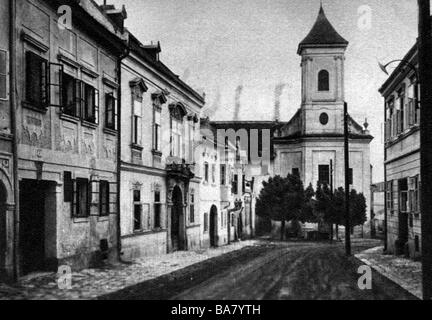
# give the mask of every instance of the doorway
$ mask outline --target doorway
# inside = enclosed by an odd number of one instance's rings
[[[181,233],[182,227],[181,229],[183,218],[183,197],[181,189],[177,185],[173,191],[173,198],[172,196],[173,205],[171,215],[171,236],[172,250],[175,251],[179,250],[183,250],[182,238],[183,238]]]
[[[32,272],[44,270],[46,257],[45,254],[45,204],[47,183],[41,181],[31,180],[22,180],[20,183],[20,224],[19,241],[21,274],[25,275]]]
[[[211,247],[216,247],[217,245],[217,233],[218,217],[217,210],[216,206],[213,205],[211,208],[210,213],[210,231],[209,229],[210,237],[210,243]]]

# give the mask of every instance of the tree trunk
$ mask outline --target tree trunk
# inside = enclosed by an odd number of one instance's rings
[[[281,241],[285,240],[284,239],[285,229],[285,220],[284,220],[282,221],[281,222]]]

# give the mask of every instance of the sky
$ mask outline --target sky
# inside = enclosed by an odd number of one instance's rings
[[[280,121],[288,121],[300,106],[301,79],[300,58],[297,54],[298,44],[309,32],[317,17],[321,0],[108,0],[108,4],[125,5],[128,15],[126,27],[144,43],[160,40],[162,49],[161,60],[184,81],[199,92],[206,92],[205,113],[213,120],[233,120],[237,88],[242,85],[239,120],[274,120],[275,88],[282,85]],[[349,113],[362,125],[367,117],[370,132],[375,138],[371,144],[371,162],[374,168],[373,182],[383,181],[383,126],[384,104],[378,90],[387,77],[378,67],[378,61],[385,62],[402,58],[415,43],[418,17],[416,0],[322,0],[323,6],[327,17],[338,32],[350,42],[346,52],[345,69],[345,99],[349,104]],[[393,64],[389,69],[395,68],[397,64]]]

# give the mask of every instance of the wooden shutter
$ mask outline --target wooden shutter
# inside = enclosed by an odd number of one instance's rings
[[[99,124],[99,91],[98,89],[94,89],[94,95],[93,108],[94,118],[95,124]]]
[[[49,106],[56,107],[62,107],[62,96],[63,98],[62,91],[63,65],[54,63],[49,63],[49,84],[48,88],[49,96]]]
[[[117,182],[110,182],[109,185],[109,214],[116,214],[118,213],[117,204],[118,190],[118,186]]]
[[[77,183],[76,179],[73,179],[72,182],[73,192],[71,206],[71,213],[72,217],[76,217],[77,215]]]
[[[114,107],[113,114],[114,120],[113,118],[114,124],[113,122],[114,130],[118,130],[118,103],[117,98],[114,97],[114,95],[113,95]]]
[[[7,78],[8,80],[7,73],[7,51],[3,50],[0,50],[0,99],[7,99],[8,97]]]
[[[75,114],[78,118],[79,116],[80,118],[83,113],[83,109],[82,111],[83,105],[83,94],[82,89],[83,91],[82,81],[77,79],[75,81],[75,109],[76,107]]]
[[[92,214],[93,211],[96,214],[94,215],[99,214],[100,204],[100,193],[99,195],[100,187],[100,183],[99,181],[91,180],[89,186],[89,195],[90,209],[89,213]],[[93,206],[96,209],[92,210]]]

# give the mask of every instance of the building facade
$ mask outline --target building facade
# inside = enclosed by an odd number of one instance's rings
[[[322,6],[318,17],[311,31],[299,45],[297,53],[301,56],[302,86],[302,103],[300,108],[289,122],[281,126],[276,130],[273,139],[275,156],[273,174],[284,176],[292,174],[300,176],[306,188],[310,183],[315,188],[318,182],[327,184],[335,188],[344,187],[345,178],[344,167],[344,71],[345,51],[349,43],[337,33],[326,17]],[[353,118],[349,117],[349,150],[350,186],[365,195],[368,206],[370,211],[370,185],[371,177],[369,144],[373,138],[367,130],[367,123],[363,129]]]
[[[386,240],[386,248],[389,253],[402,254],[412,257],[419,257],[421,250],[421,240],[420,179],[420,133],[419,129],[420,119],[419,85],[415,69],[418,68],[417,45],[414,45],[404,58],[412,67],[408,67],[403,63],[398,66],[379,90],[384,99],[385,105],[385,210]]]
[[[17,169],[15,173],[19,195],[14,221],[20,221],[15,228],[9,223],[1,223],[7,235],[6,261],[13,261],[13,267],[7,262],[7,269],[12,269],[15,276],[46,269],[55,269],[62,264],[77,268],[95,265],[104,260],[117,258],[117,130],[109,120],[110,108],[114,109],[118,86],[117,66],[126,46],[127,35],[97,5],[88,0],[70,4],[70,25],[60,23],[58,10],[61,2],[50,1],[26,0],[22,1],[12,1],[9,17],[13,23],[13,38],[9,59],[15,60],[10,74],[14,76],[16,86],[13,101],[16,144]]]
[[[199,119],[201,110],[204,105],[204,98],[184,83],[159,60],[160,44],[143,45],[131,34],[129,43],[130,51],[129,56],[122,62],[121,158],[121,209],[121,253],[123,259],[129,260],[144,256],[157,255],[178,250],[186,250],[199,248],[202,240],[203,219],[199,210],[199,201],[201,177],[198,166],[200,157],[198,147],[200,126]]]
[[[12,113],[14,111],[10,93],[11,80],[10,63],[11,48],[10,39],[10,31],[12,23],[10,11],[10,5],[9,1],[2,1],[0,5],[0,16],[1,20],[0,39],[0,280],[4,278],[13,278],[14,272],[14,248],[13,244],[14,234],[13,229],[15,214],[15,205],[14,152],[14,143]]]

